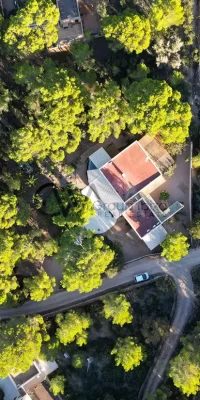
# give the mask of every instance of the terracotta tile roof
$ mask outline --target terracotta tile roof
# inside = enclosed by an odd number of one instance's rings
[[[101,168],[101,171],[121,197],[125,201],[135,194],[141,190],[148,184],[158,177],[160,173],[153,163],[150,158],[136,141],[115,157]]]

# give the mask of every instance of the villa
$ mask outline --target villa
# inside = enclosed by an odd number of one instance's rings
[[[165,182],[163,172],[166,167],[174,163],[173,159],[161,145],[154,139],[146,136],[139,141],[136,141],[112,158],[109,155],[102,147],[92,154],[89,158],[87,174],[89,185],[83,189],[82,193],[91,199],[94,205],[96,212],[96,216],[90,219],[89,223],[85,228],[95,230],[96,233],[104,233],[114,225],[119,217],[123,216],[134,231],[147,246],[151,250],[158,246],[166,237],[167,232],[163,225],[166,221],[183,208],[183,204],[177,201],[169,206],[154,199],[151,194]]]

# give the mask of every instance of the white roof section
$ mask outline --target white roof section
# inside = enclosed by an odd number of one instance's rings
[[[92,189],[105,205],[107,209],[111,212],[116,219],[123,214],[122,213],[128,208],[125,204],[121,198],[117,193],[112,187],[104,176],[100,173],[98,178],[97,178],[91,182],[90,186]]]
[[[90,218],[89,223],[84,227],[89,230],[93,230],[98,234],[103,234],[114,226],[116,222],[116,218],[111,214],[104,204],[96,195],[89,185],[82,190],[82,194],[88,197],[92,202],[96,213],[95,217]]]
[[[105,164],[111,160],[111,158],[108,154],[104,149],[105,148],[101,147],[95,152],[91,155],[90,154],[89,158],[96,167],[98,169],[102,167]]]
[[[94,169],[92,170],[87,170],[88,183],[91,184],[94,180],[100,176],[101,176],[101,174],[98,169]]]
[[[143,236],[142,240],[143,240],[150,250],[152,250],[165,240],[167,233],[167,231],[162,227],[164,226],[160,225],[158,226],[144,236]]]

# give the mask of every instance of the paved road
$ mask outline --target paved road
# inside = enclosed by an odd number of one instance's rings
[[[81,294],[77,291],[71,293],[65,292],[56,293],[46,300],[38,303],[30,301],[16,309],[6,309],[0,308],[0,318],[2,319],[24,315],[30,315],[36,313],[41,313],[45,315],[50,315],[62,310],[67,310],[73,306],[77,306],[83,304],[101,296],[105,293],[126,284],[131,284],[134,275],[147,271],[151,275],[167,275],[171,276],[175,283],[177,288],[177,303],[174,317],[168,338],[164,344],[147,382],[143,394],[142,400],[146,399],[146,393],[153,393],[161,381],[166,368],[192,310],[194,295],[191,274],[192,268],[200,264],[200,248],[198,249],[190,250],[188,255],[178,262],[174,263],[169,263],[163,258],[150,256],[137,261],[131,262],[113,279],[105,279],[101,287],[89,293],[85,293]]]

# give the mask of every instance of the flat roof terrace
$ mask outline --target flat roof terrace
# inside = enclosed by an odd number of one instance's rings
[[[142,200],[141,200],[135,204],[129,209],[125,211],[123,215],[132,227],[139,235],[141,238],[144,236],[154,228],[160,224],[160,223],[146,203]]]
[[[160,175],[160,173],[149,157],[138,143],[139,142],[135,142],[128,147],[101,168],[101,171],[117,192],[124,201],[126,201],[137,193],[141,190]]]

